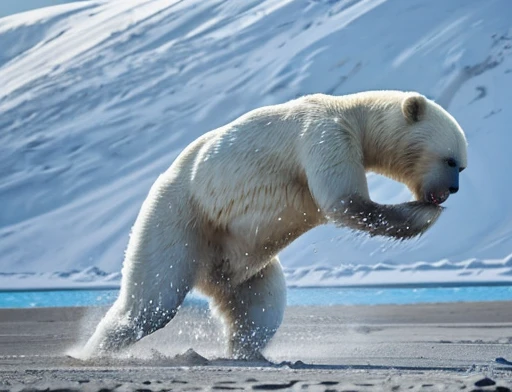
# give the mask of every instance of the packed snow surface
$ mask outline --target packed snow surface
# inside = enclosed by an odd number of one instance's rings
[[[328,225],[305,234],[280,254],[290,285],[330,285],[465,282],[512,282],[512,202],[512,162],[509,151],[512,139],[512,3],[508,0],[407,0],[250,0],[230,2],[222,0],[95,0],[64,4],[11,15],[0,20],[0,288],[108,286],[118,284],[119,272],[131,225],[154,179],[170,165],[182,149],[196,137],[256,107],[283,102],[301,95],[319,92],[340,95],[364,90],[387,89],[417,90],[436,100],[453,114],[465,130],[469,141],[469,166],[461,175],[461,190],[447,201],[446,210],[438,222],[423,238],[401,243],[362,236]],[[373,174],[368,175],[373,200],[384,203],[399,203],[412,198],[404,186]]]

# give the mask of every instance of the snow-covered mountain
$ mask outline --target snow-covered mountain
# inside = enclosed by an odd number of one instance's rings
[[[375,89],[418,90],[445,106],[465,129],[469,143],[469,166],[461,177],[461,190],[446,203],[447,209],[435,226],[420,239],[402,243],[363,237],[327,225],[303,235],[280,255],[291,283],[346,284],[347,270],[353,271],[352,284],[373,273],[377,282],[381,265],[390,265],[397,271],[411,271],[410,265],[418,266],[419,281],[429,280],[433,268],[447,281],[477,275],[491,265],[485,280],[512,281],[512,266],[508,257],[512,252],[512,162],[509,151],[512,140],[512,3],[508,0],[254,0],[236,1],[214,0],[92,0],[44,8],[0,18],[0,273],[0,287],[31,286],[26,276],[71,276],[85,269],[84,276],[112,277],[120,268],[131,225],[153,181],[191,140],[251,109],[315,92],[342,94]],[[369,174],[372,197],[378,202],[395,203],[411,199],[403,185]]]

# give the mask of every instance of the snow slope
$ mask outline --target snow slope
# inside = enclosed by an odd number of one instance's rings
[[[130,228],[153,181],[191,140],[251,109],[315,92],[342,94],[371,89],[404,89],[420,91],[448,108],[465,129],[469,142],[469,166],[461,178],[461,191],[446,203],[447,209],[434,228],[418,240],[402,243],[363,237],[329,226],[318,228],[298,239],[280,255],[290,284],[328,285],[365,283],[360,273],[347,274],[348,269],[366,268],[365,277],[377,282],[408,281],[411,274],[402,273],[418,267],[415,282],[476,280],[512,282],[512,209],[510,201],[512,162],[509,155],[512,93],[512,3],[508,0],[405,0],[248,0],[237,2],[218,0],[92,0],[45,8],[0,19],[0,240],[0,287],[53,285],[50,276],[85,270],[86,276],[111,276],[119,271]],[[395,203],[411,199],[403,185],[369,174],[372,197],[378,202]],[[397,273],[387,278],[378,265],[392,265]],[[445,266],[451,263],[471,272],[460,274]],[[39,276],[37,285],[26,276]],[[440,272],[434,280],[432,270]]]

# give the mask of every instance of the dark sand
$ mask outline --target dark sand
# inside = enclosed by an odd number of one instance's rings
[[[225,343],[221,328],[206,309],[184,308],[166,328],[144,339],[121,357],[90,361],[82,361],[69,356],[77,353],[76,349],[91,333],[105,308],[0,309],[0,390],[51,390],[62,388],[77,390],[204,390],[275,390],[318,391],[327,390],[350,391],[506,391],[512,389],[512,366],[497,362],[496,358],[512,359],[512,302],[486,302],[477,303],[377,306],[288,307],[284,322],[265,354],[271,363],[253,363],[225,360]]]

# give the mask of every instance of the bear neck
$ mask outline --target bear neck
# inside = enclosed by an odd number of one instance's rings
[[[413,164],[415,157],[418,152],[408,137],[408,128],[399,106],[395,105],[391,105],[385,108],[379,107],[366,107],[363,109],[366,113],[357,116],[364,121],[360,127],[362,147],[363,163],[366,171],[371,171],[408,185],[412,185],[414,176],[413,170],[414,166]]]

